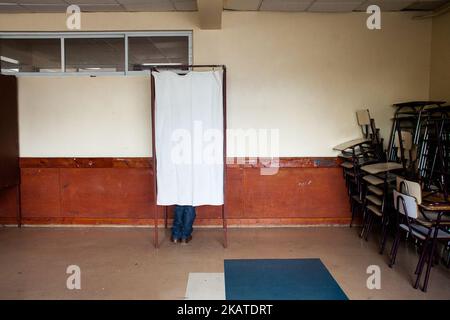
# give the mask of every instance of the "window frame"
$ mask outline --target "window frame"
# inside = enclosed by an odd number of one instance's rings
[[[6,72],[2,70],[1,74],[5,75],[28,76],[106,76],[141,75],[147,75],[151,72],[149,70],[133,71],[128,71],[128,37],[157,37],[184,36],[188,37],[188,62],[192,65],[193,57],[193,48],[192,44],[193,34],[192,30],[184,31],[132,31],[90,32],[0,32],[0,39],[60,39],[61,59],[61,72]],[[65,44],[63,40],[67,38],[124,38],[124,71],[106,71],[102,72],[97,71],[81,72],[65,72]]]

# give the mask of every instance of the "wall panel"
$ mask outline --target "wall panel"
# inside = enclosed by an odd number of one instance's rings
[[[22,215],[24,224],[116,224],[145,225],[151,224],[154,215],[153,196],[153,174],[151,158],[22,158]],[[281,158],[279,172],[274,175],[260,175],[261,164],[233,164],[228,166],[226,183],[227,191],[226,204],[230,225],[249,225],[340,224],[349,222],[349,212],[348,201],[341,169],[336,158]],[[216,225],[221,223],[221,208],[212,206],[203,206],[198,208],[197,225]],[[5,222],[8,216],[0,211],[0,222]],[[159,218],[163,218],[162,207],[159,212]],[[173,215],[170,208],[169,219]]]

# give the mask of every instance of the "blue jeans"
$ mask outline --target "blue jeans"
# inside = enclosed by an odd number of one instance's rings
[[[172,230],[172,237],[175,239],[186,239],[192,235],[193,227],[192,227],[196,216],[195,207],[191,206],[186,206],[176,205],[175,208],[173,225]]]

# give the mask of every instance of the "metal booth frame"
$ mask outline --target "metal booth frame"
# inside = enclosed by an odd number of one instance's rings
[[[166,65],[162,64],[152,66],[150,70],[151,84],[151,112],[152,134],[152,163],[154,191],[154,242],[155,248],[159,248],[158,229],[158,221],[159,205],[157,205],[157,163],[155,139],[155,80],[152,72],[158,72],[158,69],[169,69],[187,71],[189,72],[195,68],[210,68],[215,69],[220,67],[223,71],[222,88],[223,110],[223,179],[223,184],[224,202],[221,209],[222,214],[223,240],[223,245],[226,249],[228,245],[227,225],[226,202],[226,186],[227,170],[226,151],[227,141],[226,137],[227,123],[227,112],[226,69],[226,65],[196,65],[192,64],[186,65]],[[168,226],[168,206],[162,206],[164,209],[164,226],[166,230]]]

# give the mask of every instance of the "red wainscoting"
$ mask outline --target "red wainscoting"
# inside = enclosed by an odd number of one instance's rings
[[[16,186],[10,188],[4,189],[0,189],[0,224],[16,224],[18,215],[18,191]]]
[[[153,174],[151,158],[21,158],[21,188],[22,220],[23,224],[120,224],[145,225],[153,223]],[[348,223],[350,219],[349,205],[341,169],[336,158],[281,158],[279,172],[274,175],[260,175],[261,164],[232,164],[227,167],[227,210],[230,225],[341,224]],[[16,216],[15,195],[14,191],[0,193],[0,223],[11,223]],[[220,207],[203,206],[198,209],[196,225],[221,225],[221,212]],[[163,215],[161,210],[161,224]]]

